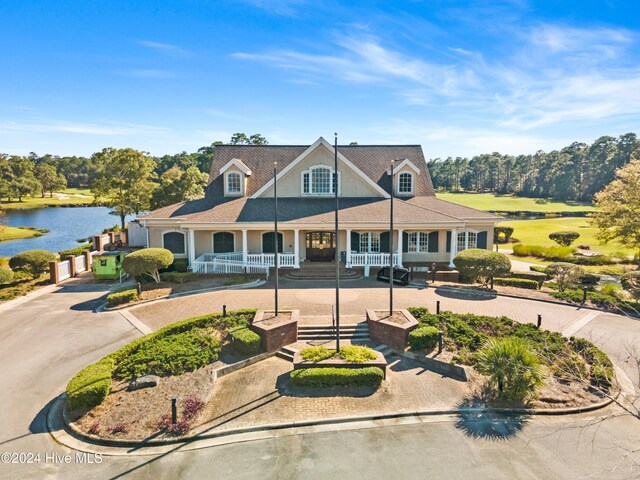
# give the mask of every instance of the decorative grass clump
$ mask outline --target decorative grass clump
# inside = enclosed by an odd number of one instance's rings
[[[336,350],[332,349],[328,349],[322,346],[315,347],[308,347],[300,351],[302,358],[306,361],[313,362],[317,362],[334,357],[336,354]]]
[[[377,358],[375,351],[370,348],[363,346],[353,345],[348,346],[340,348],[339,356],[345,360],[352,363],[362,363],[373,360]]]

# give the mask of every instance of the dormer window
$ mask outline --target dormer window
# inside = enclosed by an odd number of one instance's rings
[[[330,166],[318,165],[320,166],[311,167],[309,170],[302,172],[302,195],[330,195],[335,194],[334,188],[335,176],[334,170]],[[340,172],[338,172],[338,194],[340,191]]]
[[[409,195],[413,194],[414,190],[414,177],[412,173],[407,172],[403,172],[398,175],[397,180],[397,191],[399,195]]]
[[[239,159],[235,158],[231,160],[220,169],[220,175],[224,175],[224,191],[226,196],[240,196],[244,195],[246,179],[252,174],[251,170]]]
[[[242,174],[238,172],[230,172],[226,174],[226,195],[242,195]]]

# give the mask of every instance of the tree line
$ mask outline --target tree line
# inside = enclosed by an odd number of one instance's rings
[[[0,207],[3,200],[10,202],[15,200],[22,201],[24,197],[46,196],[70,188],[90,188],[94,194],[116,210],[119,216],[145,211],[202,196],[207,182],[215,147],[224,143],[217,141],[190,154],[185,151],[173,155],[151,156],[144,152],[128,148],[122,149],[106,148],[88,157],[43,155],[32,153],[26,156],[0,154]],[[248,135],[236,132],[230,139],[229,144],[268,144],[266,138],[259,134]]]
[[[614,179],[616,170],[628,164],[633,157],[640,158],[640,142],[635,133],[628,133],[618,137],[602,136],[589,145],[577,141],[562,149],[549,152],[539,151],[531,155],[503,155],[497,152],[478,155],[470,159],[462,157],[442,159],[432,159],[427,162],[435,188],[448,191],[490,192],[500,194],[512,194],[540,198],[550,198],[563,201],[570,200],[591,202],[595,194]]]

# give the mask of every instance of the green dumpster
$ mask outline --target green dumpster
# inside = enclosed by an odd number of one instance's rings
[[[92,271],[95,280],[119,280],[124,273],[122,271],[122,263],[126,253],[116,250],[116,251],[104,252],[93,256],[92,265]]]

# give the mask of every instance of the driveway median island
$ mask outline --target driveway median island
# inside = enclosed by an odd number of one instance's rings
[[[566,337],[503,317],[491,317],[445,312],[436,316],[424,308],[410,308],[410,313],[418,324],[406,350],[385,354],[360,346],[343,346],[339,353],[323,347],[308,348],[297,353],[298,363],[310,368],[298,370],[288,361],[273,357],[274,352],[260,353],[259,343],[250,329],[256,310],[245,310],[197,317],[170,325],[131,343],[78,373],[68,385],[65,417],[76,434],[95,441],[152,444],[249,428],[261,429],[281,425],[337,419],[401,415],[438,409],[454,412],[469,408],[506,408],[524,412],[541,409],[587,408],[602,404],[616,394],[612,364],[606,355],[586,340]],[[433,371],[428,359],[465,366],[467,381]],[[378,361],[386,363],[386,377],[378,366],[366,364]],[[145,375],[157,375],[153,382],[143,381]],[[436,345],[441,331],[442,351]],[[233,337],[237,343],[236,352],[231,351]],[[364,368],[345,370],[356,365]],[[318,365],[333,361],[336,365]],[[129,388],[137,379],[136,388]]]

